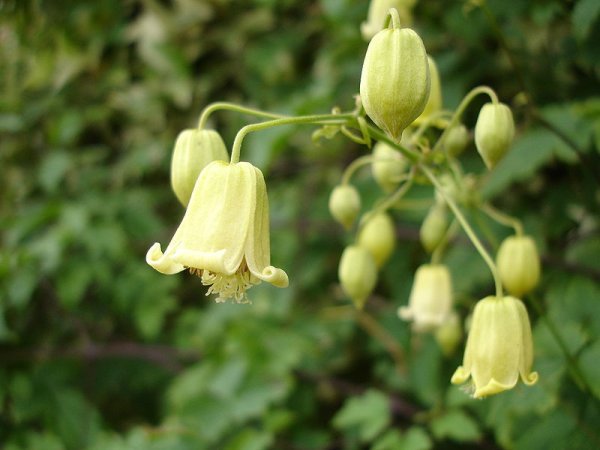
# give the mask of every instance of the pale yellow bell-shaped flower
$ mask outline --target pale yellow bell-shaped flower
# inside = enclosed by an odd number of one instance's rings
[[[221,161],[214,161],[206,166],[198,178],[183,219],[163,254],[159,243],[155,243],[147,252],[146,262],[163,274],[174,274],[187,269],[201,277],[203,285],[211,286],[206,294],[218,294],[217,302],[233,298],[238,302],[247,302],[245,291],[262,280],[279,287],[288,287],[288,277],[284,271],[270,265],[269,219],[267,191],[263,176],[259,169],[246,162],[232,164]]]
[[[448,319],[452,309],[453,299],[451,277],[448,269],[445,265],[439,264],[424,264],[417,269],[413,285],[410,294],[408,307],[400,307],[398,311],[399,318],[409,321],[413,321],[413,329],[416,331],[428,331],[433,330],[440,326]]]
[[[474,310],[471,327],[469,333],[462,366],[458,367],[451,379],[452,384],[460,384],[472,377],[472,385],[473,397],[482,398],[513,388],[520,377],[525,384],[532,385],[538,381],[538,373],[531,371],[533,359],[533,348],[530,322],[524,305],[519,299],[510,296],[500,297],[489,296],[478,302]]]

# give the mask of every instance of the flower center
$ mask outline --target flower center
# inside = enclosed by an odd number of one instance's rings
[[[206,294],[207,296],[213,293],[217,294],[216,302],[224,302],[230,298],[234,298],[237,303],[250,303],[246,295],[246,290],[259,282],[252,275],[248,269],[244,259],[236,272],[232,275],[228,275],[212,272],[206,269],[190,268],[190,273],[199,276],[203,285],[210,286]]]

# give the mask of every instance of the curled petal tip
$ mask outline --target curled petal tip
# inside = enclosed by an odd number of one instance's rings
[[[530,373],[525,375],[521,375],[521,378],[524,383],[529,386],[534,385],[538,380],[539,376],[537,372],[532,372]]]
[[[506,390],[512,389],[515,386],[516,382],[508,384],[504,384],[499,382],[492,378],[488,383],[488,384],[482,387],[475,390],[473,397],[478,399],[487,397],[491,395],[497,394]]]
[[[399,307],[397,313],[398,317],[399,317],[404,320],[411,320],[413,316],[412,311],[409,307]]]
[[[163,254],[161,247],[159,243],[154,243],[147,252],[146,257],[146,262],[152,267],[156,270],[164,274],[171,275],[180,272],[186,268],[184,266],[175,262],[170,258]]]
[[[461,384],[468,380],[470,376],[470,371],[467,371],[463,366],[459,366],[456,370],[452,376],[451,381],[452,384]]]
[[[273,285],[280,288],[286,288],[289,284],[289,280],[286,272],[281,269],[277,268],[273,266],[266,266],[260,274],[256,274],[257,277],[264,281],[268,282]]]

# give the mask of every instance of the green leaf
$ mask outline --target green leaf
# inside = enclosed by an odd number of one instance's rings
[[[370,442],[390,424],[390,403],[388,398],[382,392],[372,389],[359,396],[350,398],[344,404],[342,408],[333,418],[333,424],[335,428],[346,431],[357,431],[359,438],[364,442]]]
[[[428,450],[433,448],[433,444],[428,434],[420,427],[412,427],[404,434],[402,446],[400,448],[403,450]]]
[[[600,380],[600,340],[596,340],[592,345],[583,351],[579,358],[581,368],[584,376],[597,398],[600,399],[600,383],[597,381]]]
[[[477,424],[473,419],[460,410],[451,410],[443,415],[434,419],[431,423],[431,429],[435,437],[440,440],[448,438],[461,442],[465,442],[476,441],[481,437],[481,433]]]
[[[272,448],[273,441],[273,437],[268,433],[255,430],[256,429],[247,428],[242,431],[227,444],[224,450],[266,450]]]
[[[574,33],[578,39],[583,40],[587,38],[594,22],[596,21],[600,12],[600,3],[596,0],[579,0],[576,4],[571,17],[573,26]]]

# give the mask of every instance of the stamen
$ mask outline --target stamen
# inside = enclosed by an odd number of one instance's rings
[[[231,275],[226,275],[209,271],[204,269],[194,268],[189,268],[191,274],[201,277],[202,285],[210,286],[206,294],[207,296],[213,293],[218,294],[216,301],[220,303],[225,301],[230,298],[234,298],[237,303],[250,303],[246,295],[246,291],[255,284],[258,284],[260,281],[250,273],[244,260],[236,272]]]

